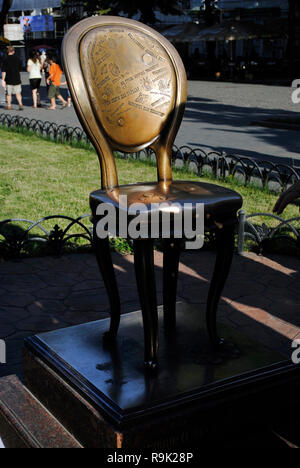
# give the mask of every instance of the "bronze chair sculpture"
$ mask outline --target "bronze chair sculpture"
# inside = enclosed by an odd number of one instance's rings
[[[183,116],[187,95],[187,81],[183,64],[175,48],[163,37],[152,29],[138,22],[124,18],[104,16],[86,19],[75,25],[66,35],[63,45],[63,59],[66,76],[78,116],[98,153],[101,169],[101,189],[90,194],[90,202],[94,227],[94,240],[97,259],[110,300],[111,324],[107,339],[116,337],[120,321],[120,299],[111,258],[108,238],[102,239],[97,236],[98,208],[102,203],[110,203],[118,210],[127,211],[132,204],[137,202],[144,203],[149,211],[151,203],[177,203],[183,208],[184,203],[204,203],[206,228],[216,230],[217,258],[207,302],[207,327],[212,345],[216,348],[222,346],[222,341],[218,336],[216,326],[216,312],[221,293],[228,275],[233,255],[236,214],[242,203],[241,197],[235,192],[215,185],[199,182],[172,181],[171,155],[173,144]],[[155,368],[157,364],[158,338],[158,325],[153,256],[153,238],[134,240],[134,253],[136,276],[143,317],[145,344],[145,365],[150,368]],[[113,151],[135,152],[149,147],[156,153],[158,182],[119,186]],[[166,327],[175,326],[176,289],[180,250],[179,239],[171,238],[165,241],[163,283],[164,316]],[[119,205],[120,195],[126,195],[129,199],[126,207]]]

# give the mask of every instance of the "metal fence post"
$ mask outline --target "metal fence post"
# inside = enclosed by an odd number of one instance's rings
[[[238,253],[239,255],[243,255],[244,251],[244,238],[245,228],[246,218],[246,214],[244,210],[240,210],[239,213],[238,217],[239,221],[238,228]]]

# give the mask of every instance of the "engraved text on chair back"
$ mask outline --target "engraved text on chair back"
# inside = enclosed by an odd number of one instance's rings
[[[93,30],[86,35],[82,41],[80,50],[82,69],[95,113],[107,135],[116,147],[120,146],[129,148],[149,144],[160,134],[167,119],[174,107],[175,101],[176,80],[173,66],[166,52],[159,43],[145,34],[129,28],[123,30],[116,26],[108,26]]]
[[[186,97],[186,78],[183,65],[177,52],[169,42],[153,30],[135,21],[116,17],[104,17],[102,18],[90,18],[79,23],[68,33],[64,41],[63,56],[66,75],[79,117],[97,149],[100,158],[102,170],[102,188],[111,188],[118,185],[112,150],[119,150],[131,152],[150,146],[155,150],[158,162],[158,180],[171,180],[171,151],[183,114]],[[69,52],[76,47],[75,53]]]

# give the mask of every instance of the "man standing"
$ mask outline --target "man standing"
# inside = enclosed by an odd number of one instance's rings
[[[7,49],[8,56],[4,61],[2,68],[2,85],[5,89],[6,86],[7,98],[7,105],[6,109],[11,110],[12,95],[15,94],[19,105],[19,110],[23,110],[22,98],[21,94],[22,90],[21,83],[21,77],[20,73],[21,69],[21,63],[19,59],[15,54],[15,49],[10,45]]]

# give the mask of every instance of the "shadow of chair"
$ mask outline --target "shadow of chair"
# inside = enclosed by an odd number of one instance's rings
[[[237,193],[219,186],[200,182],[172,181],[171,153],[174,141],[182,120],[187,96],[187,82],[184,67],[179,54],[167,40],[154,30],[138,22],[124,18],[104,16],[85,19],[74,26],[65,37],[63,45],[63,55],[64,69],[77,114],[99,156],[101,171],[101,188],[90,194],[96,256],[110,300],[111,320],[110,330],[105,337],[108,341],[116,338],[120,321],[120,300],[110,252],[108,236],[100,235],[99,226],[103,228],[106,222],[107,235],[111,228],[107,217],[111,207],[116,216],[114,235],[133,239],[136,277],[143,317],[145,345],[145,365],[149,368],[157,367],[158,335],[158,320],[153,258],[153,238],[164,238],[163,293],[165,327],[172,329],[176,323],[176,296],[178,269],[184,219],[187,209],[194,226],[198,215],[197,206],[202,205],[206,230],[212,230],[216,233],[217,258],[207,302],[207,328],[212,345],[216,348],[223,345],[216,328],[216,312],[221,293],[230,269],[234,247],[234,236],[237,210],[242,206],[242,199]],[[120,186],[113,151],[132,153],[149,147],[155,152],[157,161],[157,181]],[[129,227],[131,222],[137,222],[142,210],[147,227],[147,235],[132,236]],[[168,235],[163,231],[163,212],[169,212],[171,221]],[[175,225],[175,213],[181,216],[180,230]],[[151,222],[155,218],[158,222],[158,228],[153,234]],[[137,203],[141,210],[131,210]],[[117,221],[126,219],[125,232],[123,223]]]

